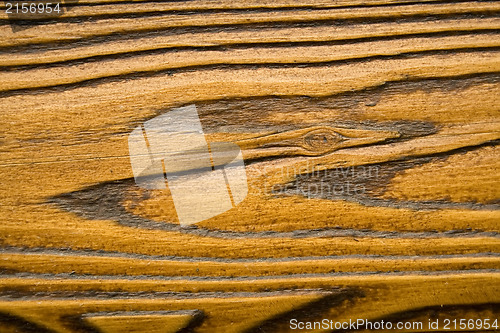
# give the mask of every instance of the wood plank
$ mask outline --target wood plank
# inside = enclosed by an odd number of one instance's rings
[[[409,325],[393,332],[448,332],[446,320],[500,319],[500,268],[500,110],[499,1],[316,0],[162,1],[83,0],[66,4],[68,10],[58,18],[15,20],[0,9],[0,109],[0,332],[295,332],[291,322],[335,323],[363,320]],[[183,225],[167,174],[166,189],[144,189],[136,184],[130,158],[129,135],[139,127],[152,150],[146,122],[195,104],[214,172],[225,165],[228,150],[216,155],[218,142],[230,142],[240,148],[249,193],[238,204],[228,179],[235,175],[228,169],[224,176],[233,208],[192,225]],[[209,182],[214,173],[201,174],[198,165],[170,164],[164,160],[161,180],[168,171],[186,179],[195,174],[200,182]],[[332,332],[343,328],[319,326],[307,331]],[[376,332],[365,323],[353,331]],[[475,325],[466,331],[496,331]]]

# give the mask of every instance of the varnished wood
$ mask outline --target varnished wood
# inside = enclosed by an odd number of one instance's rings
[[[432,319],[498,319],[500,299],[500,173],[500,76],[499,1],[430,1],[378,0],[300,1],[134,1],[80,0],[61,16],[44,22],[17,21],[0,11],[0,219],[0,332],[289,332],[291,318],[307,321],[360,319],[417,322]],[[232,142],[240,146],[245,161],[249,192],[245,200],[229,211],[189,227],[180,226],[170,191],[141,189],[135,184],[129,158],[127,136],[141,124],[174,108],[195,103],[208,142]]]

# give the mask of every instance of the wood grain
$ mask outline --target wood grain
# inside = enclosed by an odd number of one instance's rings
[[[1,4],[0,21],[0,219],[0,332],[290,332],[290,319],[306,321],[367,319],[425,324],[404,332],[427,332],[429,319],[441,321],[437,331],[445,331],[444,319],[500,319],[500,33],[500,1],[313,0],[161,1],[82,0],[67,3],[64,15],[50,19],[11,19]],[[242,149],[249,189],[246,199],[231,210],[194,225],[181,227],[170,190],[145,190],[135,184],[129,158],[128,135],[143,123],[174,108],[195,103],[207,142],[233,142]]]

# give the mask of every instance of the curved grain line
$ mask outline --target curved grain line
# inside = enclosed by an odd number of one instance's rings
[[[4,247],[43,248],[47,250],[65,248],[70,243],[73,250],[88,250],[109,252],[132,253],[143,255],[170,255],[176,257],[238,258],[249,259],[268,258],[313,257],[332,255],[375,255],[392,256],[404,253],[408,255],[421,256],[455,254],[469,254],[491,252],[500,253],[500,237],[469,237],[465,243],[463,238],[401,238],[395,239],[373,238],[366,237],[360,240],[354,237],[318,238],[247,238],[225,239],[183,234],[171,231],[144,230],[119,227],[113,223],[92,221],[90,230],[87,224],[83,223],[79,226],[79,234],[72,234],[64,229],[52,229],[49,234],[46,230],[31,232],[32,236],[27,241],[25,229],[13,226],[2,228],[2,232],[10,234],[9,238],[4,241]],[[99,226],[99,238],[83,237],[79,235],[95,231],[96,226]]]
[[[31,63],[35,64],[57,62],[116,54],[164,49],[195,47],[198,48],[224,46],[244,46],[248,47],[282,45],[289,43],[312,43],[364,41],[368,39],[379,39],[430,34],[434,36],[445,33],[496,32],[500,27],[500,18],[486,18],[481,20],[474,19],[454,20],[442,20],[434,22],[405,22],[397,25],[381,23],[340,27],[332,27],[320,26],[312,28],[286,28],[262,29],[255,31],[220,31],[216,33],[185,32],[180,34],[159,36],[150,36],[146,35],[130,36],[125,40],[122,35],[117,35],[118,40],[109,37],[105,39],[89,39],[90,45],[81,44],[57,45],[51,43],[26,50],[22,48],[3,52],[0,56],[0,66],[17,66]]]
[[[159,1],[144,0],[80,0],[77,4],[88,5],[93,5],[97,6],[111,4],[118,4],[157,3],[159,2],[167,4],[171,10],[181,11],[182,10],[190,11],[197,10],[224,9],[242,9],[265,8],[286,8],[299,6],[299,8],[330,8],[360,6],[378,6],[413,3],[411,4],[434,2],[447,2],[442,0],[423,0],[419,1],[411,0],[371,0],[368,5],[365,0],[336,0],[335,3],[325,0],[310,0],[298,2],[294,0],[276,0],[270,1],[248,0],[241,2],[211,1],[199,0],[184,1],[168,0]]]
[[[139,4],[134,2],[125,4],[119,2],[115,4],[96,4],[89,6],[84,4],[80,1],[76,4],[64,4],[70,10],[57,17],[57,22],[74,22],[76,18],[93,21],[111,18],[141,18],[168,15],[175,17],[182,15],[217,14],[221,15],[230,14],[258,15],[262,14],[294,12],[298,13],[305,10],[319,13],[319,21],[330,10],[339,11],[339,19],[354,19],[366,16],[356,16],[361,13],[365,13],[367,9],[375,10],[374,16],[379,9],[382,18],[388,18],[386,8],[391,11],[395,11],[399,8],[403,9],[402,14],[396,12],[395,16],[407,16],[412,11],[405,8],[420,7],[437,8],[436,12],[423,11],[416,15],[435,14],[440,15],[444,14],[443,8],[454,8],[445,14],[469,12],[476,13],[483,11],[488,12],[492,9],[499,9],[495,6],[482,4],[476,10],[475,6],[470,6],[470,1],[463,0],[459,1],[441,1],[432,3],[410,2],[391,4],[371,4],[342,6],[338,4],[332,4],[320,7],[297,3],[296,6],[277,7],[267,6],[254,7],[242,6],[222,6],[209,8],[181,9],[173,7],[169,2],[143,2]],[[4,4],[0,8],[0,20],[8,20],[15,22],[5,14],[5,8]],[[26,21],[40,21],[44,16],[39,16],[36,18],[27,16]],[[464,8],[454,12],[457,3],[465,4]],[[347,15],[348,10],[361,12]],[[485,9],[480,9],[483,5]]]
[[[289,65],[297,66],[302,65],[310,66],[313,64],[322,66],[348,60],[364,61],[370,58],[385,56],[393,56],[411,54],[424,54],[434,51],[442,50],[451,51],[478,51],[487,48],[498,48],[500,44],[500,35],[472,35],[456,37],[428,38],[413,38],[405,40],[374,42],[329,46],[307,47],[296,47],[284,49],[269,48],[220,51],[205,51],[201,53],[194,51],[186,51],[149,55],[131,56],[127,54],[125,58],[111,59],[103,59],[97,63],[93,62],[82,64],[63,63],[59,67],[56,63],[47,68],[35,68],[26,70],[6,71],[0,72],[2,79],[0,83],[0,91],[52,87],[71,84],[110,77],[121,77],[125,80],[128,74],[135,74],[140,72],[155,73],[173,69],[177,71],[196,69],[208,69],[212,66],[221,65]]]
[[[67,291],[78,293],[87,291],[96,292],[109,292],[113,291],[122,293],[153,292],[184,292],[191,293],[222,292],[231,294],[237,292],[252,292],[293,290],[325,288],[327,290],[333,290],[346,287],[354,288],[367,287],[376,283],[385,285],[415,283],[426,281],[438,284],[448,280],[452,277],[472,281],[477,280],[492,284],[500,279],[500,270],[478,270],[474,271],[413,272],[403,273],[359,274],[335,274],[291,276],[236,278],[214,278],[206,277],[200,278],[134,277],[104,276],[98,279],[94,278],[84,278],[73,276],[66,277],[62,279],[58,276],[46,274],[42,275],[33,275],[24,278],[9,275],[0,277],[0,293],[12,291],[35,293],[54,291],[62,292]],[[494,298],[498,298],[498,294]]]
[[[450,271],[488,269],[495,269],[499,267],[500,258],[498,254],[484,257],[476,256],[448,256],[444,258],[434,258],[424,257],[398,259],[382,257],[352,258],[326,258],[293,260],[239,261],[220,261],[192,260],[187,259],[181,260],[150,258],[132,258],[128,256],[105,256],[78,255],[73,251],[66,253],[60,250],[59,255],[44,252],[39,254],[35,253],[15,252],[0,252],[0,274],[27,273],[42,274],[100,275],[139,276],[191,276],[232,277],[255,276],[271,276],[305,274],[316,274],[358,272],[369,272]]]
[[[300,65],[281,68],[269,68],[268,64],[257,67],[253,65],[236,67],[228,66],[197,66],[186,71],[174,72],[170,70],[161,71],[153,74],[148,72],[129,74],[87,80],[76,83],[62,84],[40,88],[34,88],[11,90],[0,93],[0,98],[4,99],[18,95],[46,93],[70,90],[79,90],[83,88],[103,88],[107,85],[119,82],[122,86],[133,85],[128,92],[136,91],[143,94],[149,89],[166,89],[170,86],[175,89],[185,86],[198,87],[194,90],[205,90],[204,86],[209,87],[215,84],[219,87],[219,93],[223,91],[224,85],[229,85],[227,90],[245,91],[246,96],[263,96],[271,94],[268,89],[275,95],[290,95],[290,84],[295,81],[298,87],[303,86],[302,82],[304,77],[314,78],[302,93],[312,96],[330,95],[336,91],[340,92],[365,89],[389,82],[434,78],[457,77],[481,73],[495,73],[499,71],[498,52],[493,51],[489,52],[480,52],[468,53],[467,62],[462,61],[464,53],[456,53],[448,55],[429,55],[416,58],[390,59],[379,59],[367,62],[357,62],[332,66],[328,64],[322,64],[306,67]],[[150,86],[147,81],[151,82],[165,80],[165,85]],[[176,84],[177,80],[182,80],[182,84]],[[280,94],[280,85],[284,90]],[[355,66],[356,70],[352,71]],[[254,89],[250,88],[255,85]]]
[[[418,255],[420,256],[396,254],[398,255],[363,255],[359,254],[345,255],[304,256],[298,257],[254,258],[245,258],[191,257],[185,257],[165,255],[151,255],[135,253],[128,253],[116,251],[90,250],[91,249],[80,250],[61,248],[63,249],[41,248],[11,247],[3,247],[0,250],[0,256],[32,256],[36,257],[46,255],[60,258],[73,257],[77,257],[88,258],[88,260],[103,258],[106,260],[110,259],[155,262],[169,261],[188,264],[190,263],[223,264],[236,264],[247,263],[251,265],[254,263],[299,263],[303,261],[320,262],[324,260],[341,261],[355,260],[364,261],[378,260],[385,261],[430,261],[440,261],[440,260],[452,262],[462,260],[476,260],[494,258],[500,257],[500,253],[486,252],[480,253],[428,255]]]
[[[310,54],[309,49],[317,49],[319,54],[314,53],[310,59],[313,63],[316,57],[320,56],[324,49],[332,48],[331,57],[343,50],[350,53],[359,48],[360,55],[367,53],[367,57],[373,58],[377,57],[377,51],[361,49],[361,45],[377,48],[384,43],[390,48],[405,47],[409,40],[414,41],[411,48],[418,52],[426,52],[416,43],[431,44],[433,39],[446,41],[456,39],[457,43],[455,50],[480,49],[489,49],[498,46],[494,39],[498,34],[498,30],[484,29],[486,30],[455,31],[443,32],[406,34],[390,36],[360,38],[356,39],[315,41],[310,42],[300,41],[264,43],[241,43],[207,46],[181,46],[163,47],[141,50],[130,50],[126,52],[115,52],[111,50],[107,53],[93,55],[89,54],[82,57],[68,55],[66,48],[60,48],[48,55],[48,51],[44,51],[40,47],[36,52],[24,53],[16,51],[0,54],[0,70],[14,70],[19,71],[33,69],[45,69],[65,65],[69,66],[102,61],[123,60],[131,58],[152,56],[161,57],[173,56],[174,60],[178,58],[177,53],[198,55],[203,52],[209,56],[214,53],[238,55],[253,50],[258,53],[266,54],[268,49],[274,49],[277,54],[289,54],[295,49],[305,50],[296,54],[299,58],[306,54]],[[474,36],[478,41],[480,46],[460,47],[461,43],[465,43]],[[437,48],[431,48],[430,51],[446,50],[446,44],[442,49],[438,43]],[[270,63],[296,63],[280,59]],[[483,41],[487,36],[493,37],[493,41]],[[378,51],[382,57],[390,55],[383,55],[384,51]],[[249,53],[248,58],[257,58]],[[355,58],[354,52],[350,57]],[[279,59],[275,54],[274,58]]]
[[[148,17],[138,20],[134,18],[128,19],[124,18],[99,20],[95,22],[67,23],[63,22],[15,32],[8,26],[0,26],[0,35],[4,35],[0,42],[0,47],[8,47],[39,43],[48,43],[57,40],[75,41],[90,37],[139,32],[154,31],[172,28],[223,26],[246,26],[265,23],[288,23],[311,22],[360,19],[380,19],[418,17],[428,15],[448,15],[483,13],[492,15],[500,10],[500,3],[479,3],[475,2],[470,4],[426,5],[422,6],[414,5],[404,9],[400,7],[396,9],[383,7],[380,11],[369,8],[339,10],[286,12],[285,13],[228,15],[210,14],[191,15],[187,17],[169,15],[158,17]],[[67,31],[75,31],[76,33],[68,34]]]

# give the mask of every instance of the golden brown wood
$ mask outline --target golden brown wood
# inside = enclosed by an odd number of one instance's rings
[[[446,331],[445,319],[499,319],[500,307],[500,75],[500,1],[311,0],[181,1],[137,1],[81,0],[61,16],[49,21],[12,21],[2,4],[0,16],[0,219],[0,332],[289,332],[291,318],[306,322],[327,319],[336,322],[360,319],[424,324],[400,332]],[[129,158],[128,135],[141,124],[176,107],[195,104],[208,142],[233,142],[241,146],[250,191],[244,201],[227,212],[188,227],[180,226],[170,190],[143,190],[135,184]],[[431,331],[428,320],[439,320],[439,327]],[[475,327],[467,331],[486,331]]]

